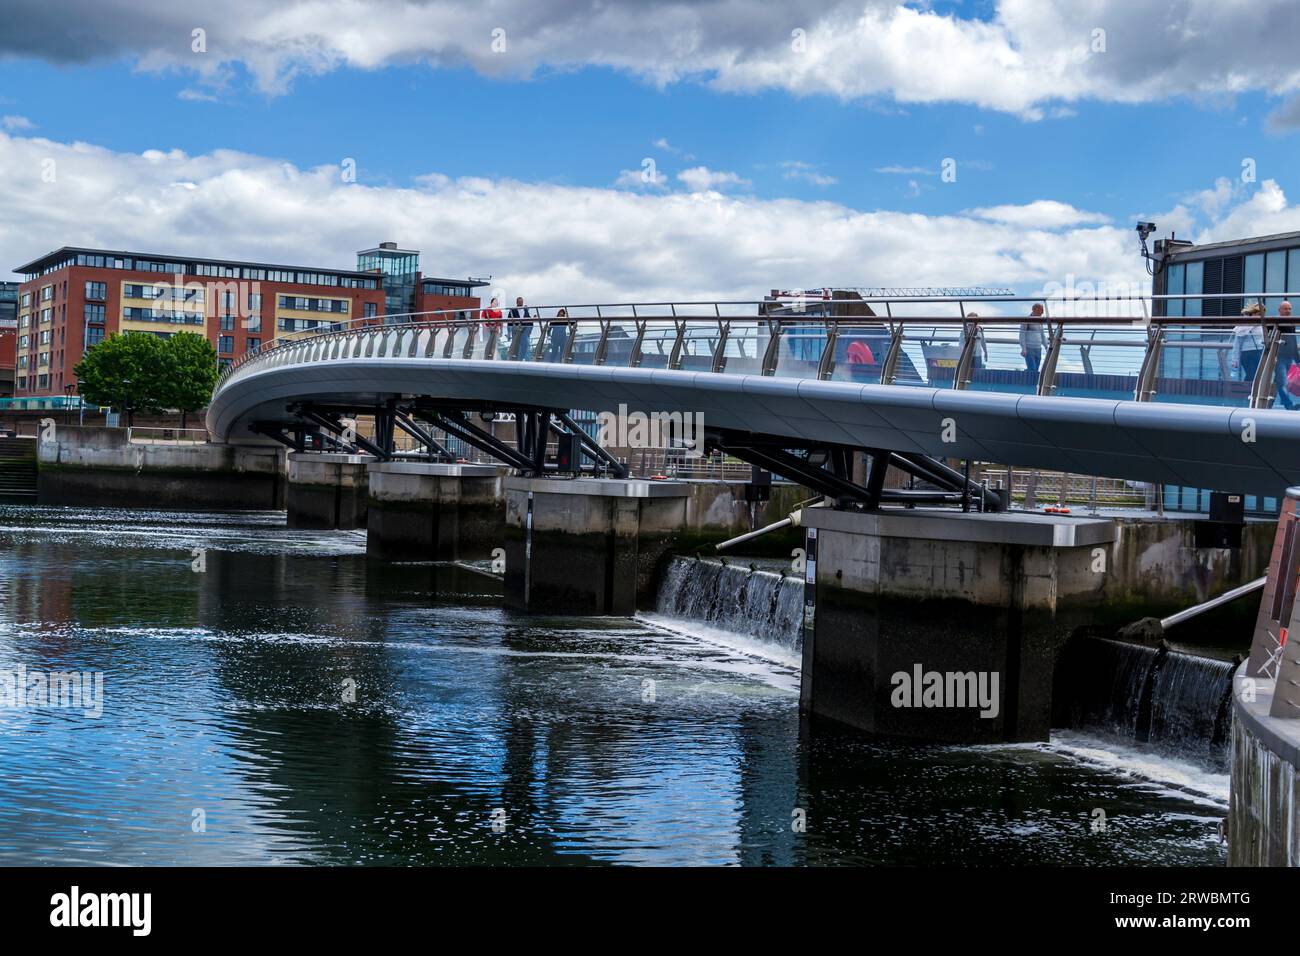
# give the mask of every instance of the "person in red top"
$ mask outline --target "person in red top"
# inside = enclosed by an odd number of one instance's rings
[[[480,318],[484,325],[489,329],[495,331],[499,331],[501,327],[501,320],[503,316],[502,310],[499,308],[498,299],[494,296],[490,301],[489,306],[481,311]]]
[[[497,333],[501,330],[503,313],[499,307],[498,298],[492,297],[487,308],[480,309],[475,321],[469,325],[467,340],[463,353],[466,358],[470,357],[475,347],[480,324],[488,331]]]

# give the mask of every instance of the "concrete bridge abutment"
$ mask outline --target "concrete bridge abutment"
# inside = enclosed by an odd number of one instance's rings
[[[371,456],[330,453],[292,452],[288,454],[286,506],[288,514],[287,523],[290,528],[347,530],[365,527],[367,518],[367,466],[375,460]]]
[[[689,489],[681,483],[626,479],[590,479],[506,478],[505,595],[507,606],[532,613],[562,615],[632,615],[649,596],[659,563],[669,554],[676,538],[686,523]]]
[[[384,560],[440,561],[485,558],[504,545],[505,519],[501,501],[504,469],[495,465],[447,464],[391,461],[368,464],[367,555]]]
[[[1054,659],[1074,628],[1088,622],[1105,587],[1108,552],[1116,534],[1113,521],[1034,514],[986,514],[914,511],[862,513],[822,510],[805,512],[807,551],[801,704],[804,711],[881,735],[947,742],[974,743],[1047,740],[1051,722]]]

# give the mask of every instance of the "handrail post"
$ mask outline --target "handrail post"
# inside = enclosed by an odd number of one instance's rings
[[[1150,402],[1156,393],[1159,367],[1165,339],[1165,327],[1161,324],[1153,324],[1148,331],[1148,342],[1135,390],[1134,400],[1140,402]]]
[[[1044,357],[1039,373],[1036,394],[1040,396],[1049,396],[1053,394],[1056,386],[1056,369],[1063,340],[1064,332],[1064,323],[1058,322],[1050,336],[1048,352]]]
[[[686,330],[686,322],[676,318],[675,323],[677,333],[675,338],[668,365],[668,368],[674,370],[680,370],[682,361],[682,355]]]
[[[901,322],[891,326],[891,341],[882,368],[880,385],[894,385],[896,380],[898,362],[901,355],[904,337],[904,327]]]
[[[954,376],[953,389],[958,390],[965,390],[971,382],[975,350],[978,344],[978,338],[979,332],[977,323],[963,319],[962,329],[964,334],[964,338]]]
[[[761,375],[770,377],[775,375],[779,359],[779,353],[781,337],[784,326],[780,321],[769,318],[766,321],[768,326],[769,338],[764,354],[761,367]]]
[[[719,320],[719,339],[713,356],[712,369],[713,373],[720,373],[724,371],[726,362],[725,352],[730,328],[730,320]]]
[[[593,365],[600,366],[605,364],[609,332],[612,323],[608,320],[602,319],[600,324],[601,328],[601,333],[593,360]]]
[[[839,320],[830,317],[826,323],[827,338],[825,346],[819,361],[817,376],[817,380],[829,380],[834,371],[835,364],[834,359],[839,333]]]
[[[647,324],[645,320],[638,319],[636,323],[637,331],[631,350],[629,357],[629,368],[637,368],[641,367],[643,357],[642,353]]]
[[[1271,408],[1276,396],[1275,372],[1283,335],[1280,325],[1269,325],[1265,332],[1265,347],[1251,386],[1249,404],[1249,408]]]

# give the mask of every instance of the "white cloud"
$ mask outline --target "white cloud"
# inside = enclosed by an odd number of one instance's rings
[[[1110,218],[1103,214],[1079,210],[1069,204],[1052,200],[1037,200],[1026,204],[1010,204],[979,208],[967,211],[971,216],[1029,229],[1053,229],[1090,224],[1106,224]]]
[[[658,149],[689,161],[694,159],[694,155],[681,148],[673,145],[664,137],[660,137],[654,141],[653,145]]]
[[[936,170],[927,167],[919,166],[909,166],[896,164],[881,167],[877,167],[873,170],[878,174],[897,175],[936,175]]]
[[[35,124],[25,116],[17,115],[5,115],[0,118],[0,126],[9,131],[21,131],[30,130],[35,128]]]
[[[491,4],[458,0],[293,0],[269,5],[260,0],[227,0],[208,35],[208,53],[198,56],[189,48],[192,28],[213,18],[208,0],[85,0],[57,5],[38,0],[9,0],[0,55],[37,56],[63,63],[130,56],[145,70],[187,70],[218,86],[230,79],[233,63],[247,67],[264,91],[283,92],[298,75],[422,62],[437,67],[469,67],[487,75],[525,77],[542,68],[611,67],[660,84],[699,79],[718,89],[745,92],[769,89],[855,100],[887,98],[899,103],[961,102],[1035,119],[1071,115],[1070,103],[1083,100],[1135,103],[1178,97],[1214,100],[1251,90],[1281,96],[1300,90],[1300,73],[1294,65],[1295,39],[1300,33],[1300,5],[1291,0],[1135,2],[1125,0],[999,0],[989,19],[878,0],[805,0],[796,19],[785,5],[758,0],[607,0],[599,4],[561,0],[500,0]],[[1274,121],[1288,127],[1296,110],[1286,107]],[[495,29],[504,30],[505,49],[491,43]],[[792,42],[792,22],[797,19],[803,42]]]
[[[638,189],[663,189],[667,187],[669,177],[658,169],[654,162],[643,163],[640,169],[626,169],[621,171],[614,183],[615,187]]]
[[[693,191],[700,192],[747,186],[752,185],[750,180],[742,178],[734,172],[710,170],[707,166],[696,166],[677,173],[677,179]]]
[[[956,215],[930,215],[892,210],[863,211],[835,202],[733,196],[714,191],[639,192],[428,173],[410,187],[343,183],[336,165],[303,170],[270,158],[225,150],[193,156],[168,148],[137,154],[0,133],[0,223],[39,223],[40,229],[0,229],[0,263],[9,268],[66,244],[338,267],[353,265],[355,251],[389,238],[421,251],[425,270],[450,276],[494,274],[496,283],[535,302],[731,299],[757,298],[770,288],[847,281],[909,286],[1006,285],[1031,293],[1073,274],[1078,280],[1141,283],[1145,277],[1132,229],[1101,222],[1102,217],[1050,199]],[[1202,240],[1300,229],[1300,207],[1291,207],[1275,181],[1269,180],[1219,208],[1219,218],[1208,220],[1203,207],[1183,206]],[[46,158],[55,160],[55,182],[43,182]]]
[[[801,180],[820,187],[826,187],[838,183],[838,178],[818,172],[816,167],[806,162],[800,161],[785,161],[779,164],[784,170],[783,177],[788,180]]]

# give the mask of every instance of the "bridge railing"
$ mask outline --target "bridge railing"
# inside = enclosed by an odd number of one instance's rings
[[[1295,329],[1284,316],[1186,316],[1187,311],[1218,311],[1264,297],[1231,295],[1021,297],[1004,295],[904,296],[849,298],[779,297],[747,301],[624,303],[529,306],[526,318],[487,306],[335,322],[281,336],[225,369],[217,388],[267,365],[369,358],[457,359],[615,366],[1048,395],[1265,407],[1296,404],[1286,386],[1292,362],[1300,365]],[[1267,303],[1274,312],[1292,293],[1269,293]]]

